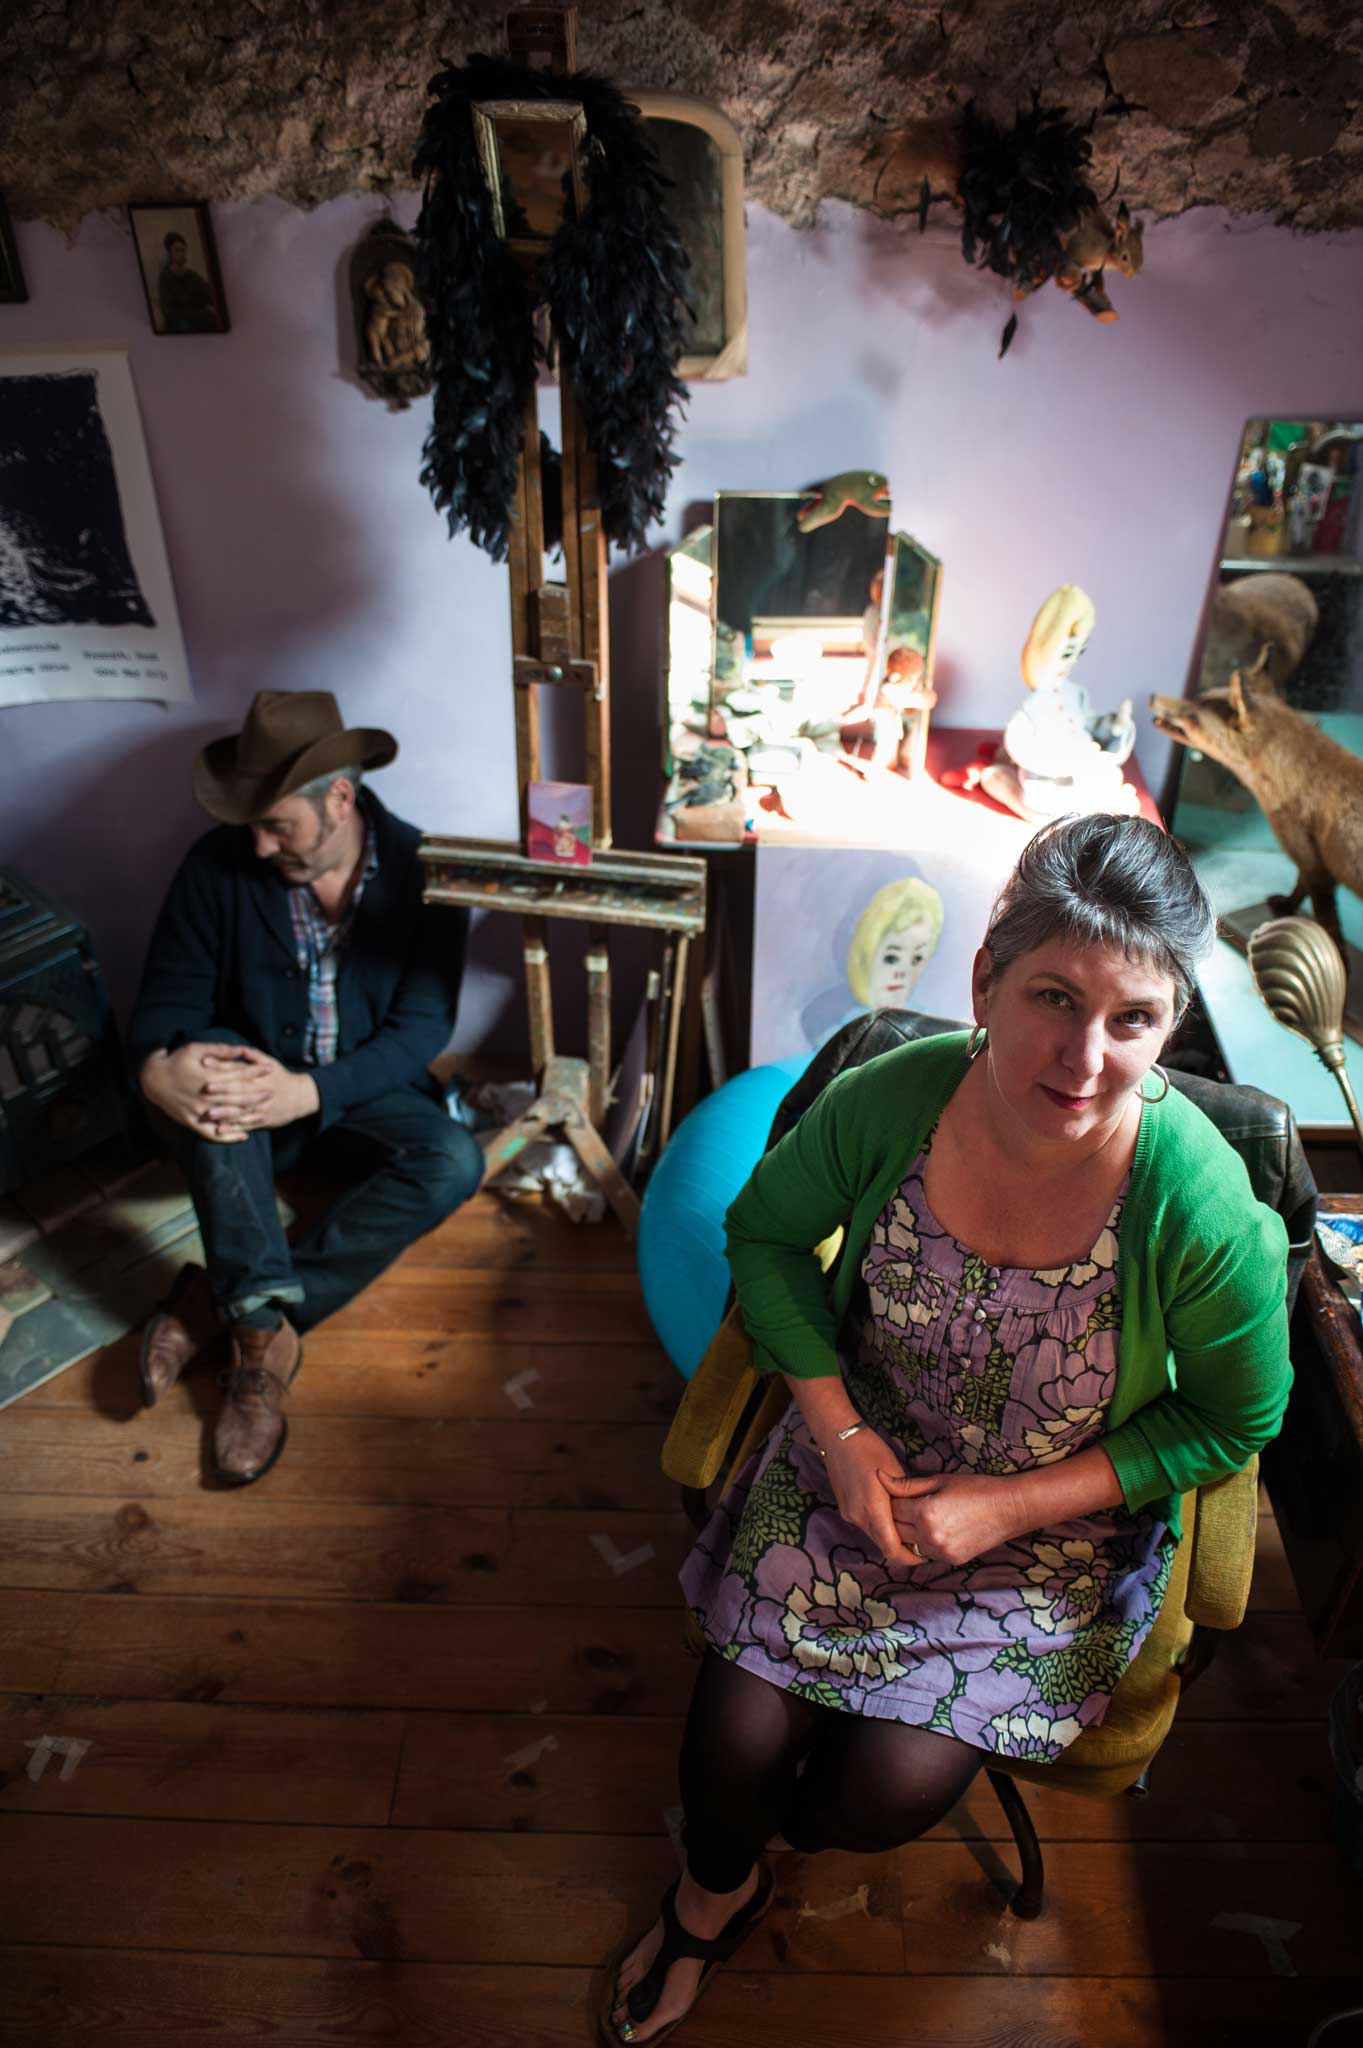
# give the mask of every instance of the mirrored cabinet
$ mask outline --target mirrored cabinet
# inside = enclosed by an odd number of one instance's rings
[[[1363,875],[1363,802],[1352,784],[1354,760],[1363,756],[1363,420],[1292,420],[1258,417],[1245,423],[1229,481],[1229,500],[1188,701],[1157,700],[1157,723],[1178,741],[1166,810],[1171,829],[1186,843],[1219,911],[1222,935],[1201,982],[1206,1005],[1233,1079],[1283,1073],[1282,1093],[1305,1125],[1332,1130],[1345,1128],[1338,1089],[1308,1047],[1273,1022],[1253,989],[1243,954],[1258,924],[1293,908],[1332,922],[1319,894],[1296,901],[1299,875],[1335,876],[1333,899],[1350,966],[1349,1070],[1357,1090],[1363,1078],[1363,901],[1340,873],[1338,825],[1358,811],[1359,875]],[[1315,748],[1311,733],[1323,734],[1344,752]]]

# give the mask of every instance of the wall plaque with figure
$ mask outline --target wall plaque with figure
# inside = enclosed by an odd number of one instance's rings
[[[425,309],[417,293],[415,281],[416,244],[413,237],[386,216],[375,221],[351,254],[349,277],[356,332],[358,377],[393,410],[406,409],[412,399],[428,393],[432,387],[431,356]]]

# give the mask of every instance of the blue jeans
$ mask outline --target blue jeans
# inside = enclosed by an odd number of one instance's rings
[[[483,1172],[483,1154],[468,1129],[450,1118],[442,1103],[413,1088],[403,1088],[356,1107],[319,1137],[313,1136],[310,1119],[271,1131],[255,1130],[241,1143],[215,1144],[160,1116],[154,1118],[158,1135],[186,1174],[201,1232],[211,1288],[230,1319],[238,1323],[273,1323],[280,1308],[302,1332],[338,1310],[387,1268],[409,1244],[435,1227],[476,1191]],[[308,1164],[349,1167],[345,1193],[290,1246],[278,1215],[274,1176],[306,1159]],[[245,1042],[223,1029],[203,1034],[221,1042]]]

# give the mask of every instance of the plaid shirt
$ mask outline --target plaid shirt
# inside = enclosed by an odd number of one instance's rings
[[[302,1056],[307,1067],[328,1065],[338,1056],[339,1014],[336,983],[340,958],[349,942],[355,914],[368,881],[378,868],[377,842],[371,819],[366,818],[366,833],[358,880],[342,918],[334,925],[327,919],[310,886],[292,886],[287,891],[298,965],[307,976],[309,1013]]]

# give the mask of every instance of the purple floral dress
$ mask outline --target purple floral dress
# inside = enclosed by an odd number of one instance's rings
[[[812,1702],[942,1732],[986,1751],[1039,1761],[1053,1760],[1088,1726],[1102,1722],[1115,1684],[1144,1641],[1163,1597],[1172,1558],[1163,1523],[1144,1511],[1106,1510],[1019,1538],[961,1566],[929,1565],[894,1579],[864,1534],[839,1516],[822,1461],[794,1403],[728,1490],[682,1570],[682,1585],[705,1637],[722,1656]],[[1053,1462],[1099,1439],[1116,1378],[1119,1332],[1116,1256],[1124,1189],[1086,1261],[1048,1271],[991,1267],[941,1229],[924,1197],[925,1147],[873,1227],[863,1259],[864,1305],[854,1351],[843,1358],[844,1379],[859,1413],[888,1440],[911,1475],[956,1471],[1003,1474]]]

